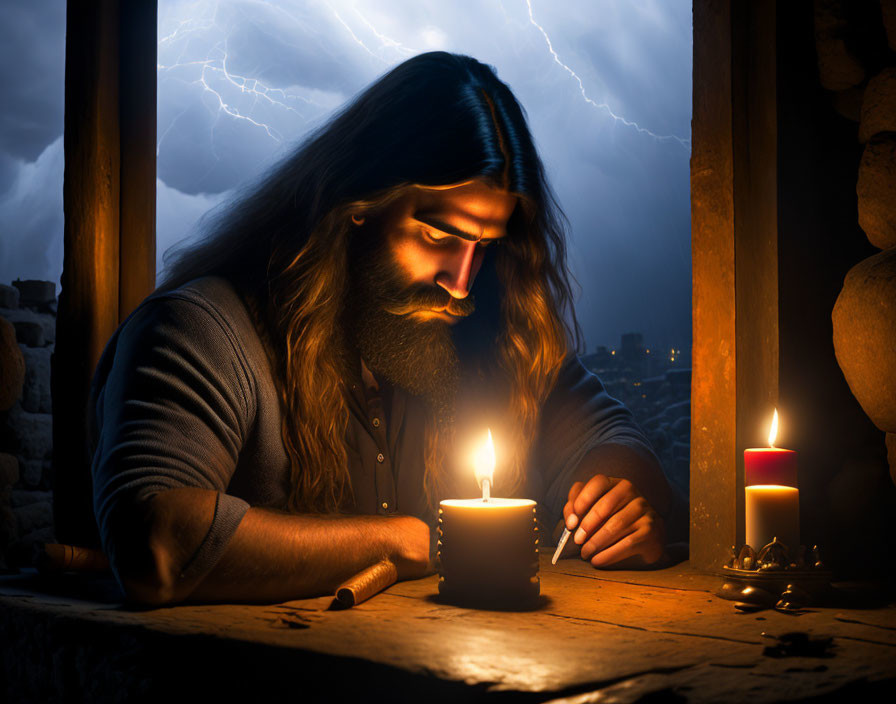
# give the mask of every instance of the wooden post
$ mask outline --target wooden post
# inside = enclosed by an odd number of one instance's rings
[[[690,551],[692,565],[705,569],[719,568],[726,558],[730,546],[743,542],[743,448],[763,444],[761,428],[778,394],[777,136],[775,4],[770,0],[694,0],[694,66],[691,175],[693,284],[693,370],[691,414],[691,518]]]
[[[54,507],[57,538],[65,542],[93,545],[96,541],[87,451],[86,406],[92,374],[106,342],[130,309],[154,288],[156,65],[156,0],[97,0],[67,4],[65,99],[64,260],[57,323],[57,340],[52,362]]]

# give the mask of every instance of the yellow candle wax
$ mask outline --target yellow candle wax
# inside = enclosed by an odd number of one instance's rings
[[[752,485],[745,487],[746,542],[758,552],[776,537],[778,541],[786,545],[791,555],[795,555],[800,544],[799,529],[799,490],[794,487],[774,485]]]

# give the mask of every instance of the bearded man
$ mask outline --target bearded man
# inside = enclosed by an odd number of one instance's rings
[[[420,577],[430,569],[436,508],[441,498],[475,496],[478,490],[463,447],[490,427],[499,451],[494,486],[503,495],[537,498],[542,522],[574,529],[574,550],[597,567],[656,564],[661,558],[676,497],[633,417],[574,357],[581,336],[572,311],[562,221],[520,106],[492,69],[468,57],[435,52],[411,58],[371,85],[257,185],[218,216],[205,239],[178,254],[164,283],[125,321],[110,341],[95,374],[90,411],[95,513],[105,552],[128,599],[153,604],[185,601],[279,601],[326,593],[350,575],[385,557],[396,563],[400,579]]]

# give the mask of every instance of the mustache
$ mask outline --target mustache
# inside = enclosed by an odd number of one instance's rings
[[[475,311],[475,301],[473,296],[469,295],[462,299],[455,298],[442,288],[423,285],[418,285],[407,289],[398,296],[391,297],[384,302],[384,309],[394,315],[404,315],[425,310],[440,310],[457,317],[467,317]]]

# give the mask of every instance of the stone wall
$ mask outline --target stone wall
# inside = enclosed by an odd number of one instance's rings
[[[50,387],[50,359],[54,349],[57,301],[54,282],[17,280],[10,286],[0,284],[0,570],[29,561],[33,543],[53,541],[51,452],[52,448],[52,414]]]

